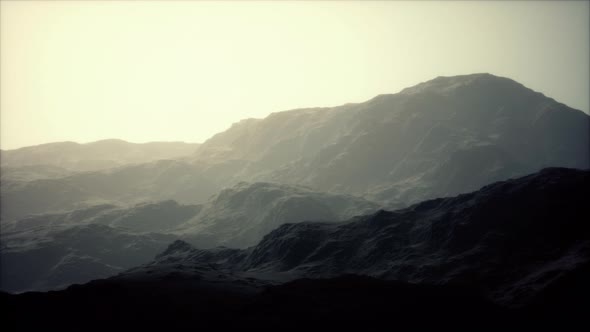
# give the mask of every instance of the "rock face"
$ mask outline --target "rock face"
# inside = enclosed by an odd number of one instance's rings
[[[304,222],[284,225],[269,233],[258,245],[243,251],[226,249],[211,251],[189,248],[187,244],[176,243],[174,247],[182,247],[182,256],[171,250],[143,268],[153,271],[175,264],[184,265],[189,270],[192,265],[209,266],[217,270],[256,275],[264,279],[314,277],[333,277],[345,274],[360,274],[386,279],[423,284],[461,284],[473,286],[485,293],[488,298],[499,304],[514,306],[527,304],[546,288],[590,264],[590,211],[584,202],[590,193],[590,171],[553,168],[518,179],[495,183],[475,192],[454,197],[431,200],[394,212],[381,211],[340,223],[316,222]]]

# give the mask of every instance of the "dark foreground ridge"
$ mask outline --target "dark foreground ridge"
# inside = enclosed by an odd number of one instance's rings
[[[206,289],[191,286],[183,280],[172,277],[168,280],[141,282],[123,281],[93,282],[85,286],[73,286],[64,291],[16,295],[0,294],[3,305],[3,326],[12,326],[25,329],[36,328],[45,331],[95,331],[148,330],[161,329],[165,331],[208,328],[252,328],[290,330],[311,330],[330,328],[354,328],[371,329],[387,326],[397,329],[426,329],[497,330],[508,326],[519,329],[570,328],[584,323],[588,308],[589,289],[586,282],[590,276],[590,270],[587,265],[569,278],[554,286],[529,307],[520,309],[508,309],[491,303],[468,287],[450,285],[444,286],[419,285],[375,279],[370,277],[349,275],[327,279],[301,279],[278,286],[272,286],[255,293],[247,293]]]
[[[4,324],[47,330],[109,330],[230,328],[316,329],[389,327],[393,329],[460,329],[479,330],[518,329],[568,329],[582,323],[590,308],[590,231],[589,222],[590,172],[563,168],[551,168],[525,177],[496,183],[469,194],[427,201],[395,212],[382,211],[340,223],[308,222],[284,225],[268,234],[257,246],[242,250],[229,248],[197,249],[181,241],[175,242],[152,262],[108,279],[72,286],[63,291],[14,295],[1,294]]]

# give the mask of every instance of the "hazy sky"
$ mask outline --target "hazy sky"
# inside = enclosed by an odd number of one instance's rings
[[[362,102],[380,93],[394,93],[404,88],[435,77],[482,72],[509,77],[572,107],[589,112],[589,3],[581,1],[501,2],[484,1],[398,2],[261,2],[77,1],[3,1],[1,5],[0,64],[0,147],[5,149],[63,140],[85,142],[108,138],[120,138],[134,142],[157,141],[177,141],[200,142],[243,118],[265,116],[271,112],[303,107],[333,106],[349,102]]]

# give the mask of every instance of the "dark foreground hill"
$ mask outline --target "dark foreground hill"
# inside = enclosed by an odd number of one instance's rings
[[[84,286],[73,286],[64,291],[15,295],[0,293],[3,310],[2,326],[27,330],[35,328],[45,331],[104,331],[149,330],[181,331],[201,329],[250,329],[309,330],[342,329],[381,330],[385,327],[394,330],[462,330],[495,331],[506,328],[518,330],[576,330],[586,322],[590,290],[586,282],[590,276],[590,268],[586,265],[585,269],[540,294],[537,300],[525,308],[505,308],[490,302],[471,288],[459,285],[422,285],[350,275],[327,279],[301,279],[283,284],[256,289],[223,288],[219,285],[201,287],[193,280],[188,281],[178,276],[156,281],[97,281]]]
[[[152,328],[176,329],[210,327],[302,329],[388,326],[403,329],[421,328],[487,330],[510,329],[569,329],[582,322],[590,307],[590,223],[590,211],[586,201],[590,193],[590,172],[570,169],[547,169],[522,178],[492,184],[470,194],[428,201],[394,212],[381,212],[339,223],[310,223],[286,224],[271,232],[256,246],[245,250],[222,248],[206,250],[194,248],[182,241],[175,242],[153,262],[109,279],[95,281],[56,292],[1,295],[7,323],[41,327],[53,330]]]
[[[3,325],[24,328],[41,328],[46,331],[159,330],[240,329],[263,329],[270,328],[284,330],[355,327],[360,328],[375,327],[382,322],[393,328],[416,327],[461,327],[478,326],[485,322],[487,326],[499,326],[498,321],[511,316],[509,312],[459,288],[415,285],[354,276],[345,276],[333,279],[321,280],[304,279],[254,292],[194,287],[178,279],[163,280],[158,282],[92,282],[91,286],[71,287],[67,291],[44,293],[29,293],[19,296],[0,294],[1,301],[5,304]]]

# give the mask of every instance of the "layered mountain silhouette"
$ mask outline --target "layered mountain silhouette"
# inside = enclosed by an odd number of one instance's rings
[[[380,95],[366,102],[330,108],[303,109],[274,113],[263,119],[250,119],[241,121],[203,143],[190,158],[128,166],[58,178],[29,181],[2,181],[2,200],[6,202],[2,211],[2,220],[20,218],[27,214],[60,211],[113,201],[133,204],[147,200],[155,201],[173,199],[186,204],[202,203],[225,187],[230,187],[240,182],[274,182],[307,186],[318,191],[336,192],[361,196],[391,207],[402,207],[426,199],[472,191],[488,183],[534,172],[546,167],[568,167],[585,169],[590,166],[588,129],[590,124],[589,116],[531,90],[512,80],[487,74],[474,74],[454,77],[440,77],[391,95]]]
[[[197,322],[202,325],[273,326],[284,320],[303,326],[316,319],[342,326],[352,323],[382,323],[395,319],[397,326],[440,328],[467,327],[487,322],[483,329],[515,324],[529,327],[551,323],[564,327],[582,321],[589,305],[587,278],[590,274],[590,211],[584,202],[590,191],[590,172],[571,169],[552,168],[521,178],[492,184],[472,193],[427,201],[393,212],[382,211],[337,223],[309,222],[286,224],[269,233],[258,245],[245,250],[225,248],[197,249],[182,241],[174,242],[152,262],[108,279],[71,287],[64,291],[41,294],[3,295],[3,299],[18,317],[25,309],[48,319],[43,326],[72,328],[72,322],[51,322],[51,313],[73,310],[78,314],[75,321],[94,322],[101,326],[101,321],[141,325],[168,324],[181,329]],[[120,315],[121,306],[102,308],[98,317],[94,311],[107,303],[125,303],[124,315]],[[86,298],[93,300],[85,310],[75,309],[73,304]],[[152,312],[156,318],[138,322],[133,316]],[[157,301],[162,301],[169,310],[163,310]]]
[[[178,160],[162,160],[148,163],[119,167],[102,171],[78,173],[57,179],[44,179],[29,181],[3,181],[1,189],[2,193],[2,220],[6,221],[15,220],[33,214],[60,212],[86,208],[100,204],[133,205],[145,202],[168,200],[175,200],[181,203],[190,204],[197,202],[204,202],[208,197],[203,196],[203,192],[212,192],[216,188],[194,165]]]
[[[265,236],[256,246],[243,250],[224,248],[212,250],[196,249],[181,241],[175,242],[152,263],[129,272],[149,275],[148,271],[168,270],[180,265],[178,272],[191,271],[192,267],[213,266],[216,271],[257,274],[263,276],[285,275],[291,278],[323,278],[349,274],[358,274],[413,283],[439,284],[456,283],[477,284],[495,302],[514,305],[523,304],[554,281],[590,263],[590,211],[584,203],[590,192],[590,171],[552,168],[522,178],[492,184],[472,193],[426,201],[394,212],[381,211],[342,222],[301,222],[282,225]]]
[[[88,144],[56,143],[1,152],[0,290],[13,293],[54,290],[46,293],[0,294],[13,321],[24,320],[33,327],[78,331],[81,325],[98,330],[114,325],[133,328],[205,326],[214,327],[284,327],[283,321],[293,322],[292,328],[306,327],[311,320],[331,320],[330,329],[368,321],[386,323],[393,316],[399,326],[434,328],[470,327],[486,320],[491,328],[577,321],[589,306],[590,248],[589,211],[584,203],[589,194],[590,142],[590,117],[509,79],[486,73],[449,77],[439,77],[394,94],[378,96],[366,102],[335,107],[301,109],[274,113],[263,119],[244,119],[201,144],[169,143],[134,144],[112,139]],[[58,318],[62,312],[72,312],[76,318],[66,322]],[[30,314],[42,319],[25,320]]]
[[[183,205],[171,200],[151,203],[143,203],[130,207],[123,207],[110,204],[102,204],[68,212],[32,215],[10,222],[5,222],[0,236],[2,255],[6,257],[1,280],[15,279],[21,281],[15,286],[8,282],[2,283],[3,289],[9,291],[44,290],[66,286],[78,282],[84,282],[100,277],[107,277],[138,264],[147,262],[155,256],[154,248],[161,248],[176,239],[182,239],[202,248],[214,247],[222,245],[243,248],[257,244],[268,232],[285,223],[307,220],[324,220],[334,222],[345,220],[353,216],[373,212],[380,207],[376,204],[353,196],[315,192],[307,188],[267,183],[240,183],[234,187],[223,190],[204,205]],[[52,283],[48,284],[44,282],[60,262],[67,257],[78,254],[80,248],[71,243],[77,243],[78,232],[72,228],[81,228],[92,235],[94,240],[84,243],[84,256],[99,263],[132,255],[124,264],[109,264],[94,268],[94,272],[86,274],[84,279],[74,274],[62,274],[57,277],[51,277]],[[128,252],[127,247],[113,247],[113,238],[130,237],[141,239],[147,237],[167,240],[154,246],[151,242],[144,250],[144,242],[134,246],[134,252]],[[71,270],[86,270],[82,261],[71,261]],[[56,237],[65,245],[56,251]],[[43,273],[31,268],[31,265],[42,265]]]

